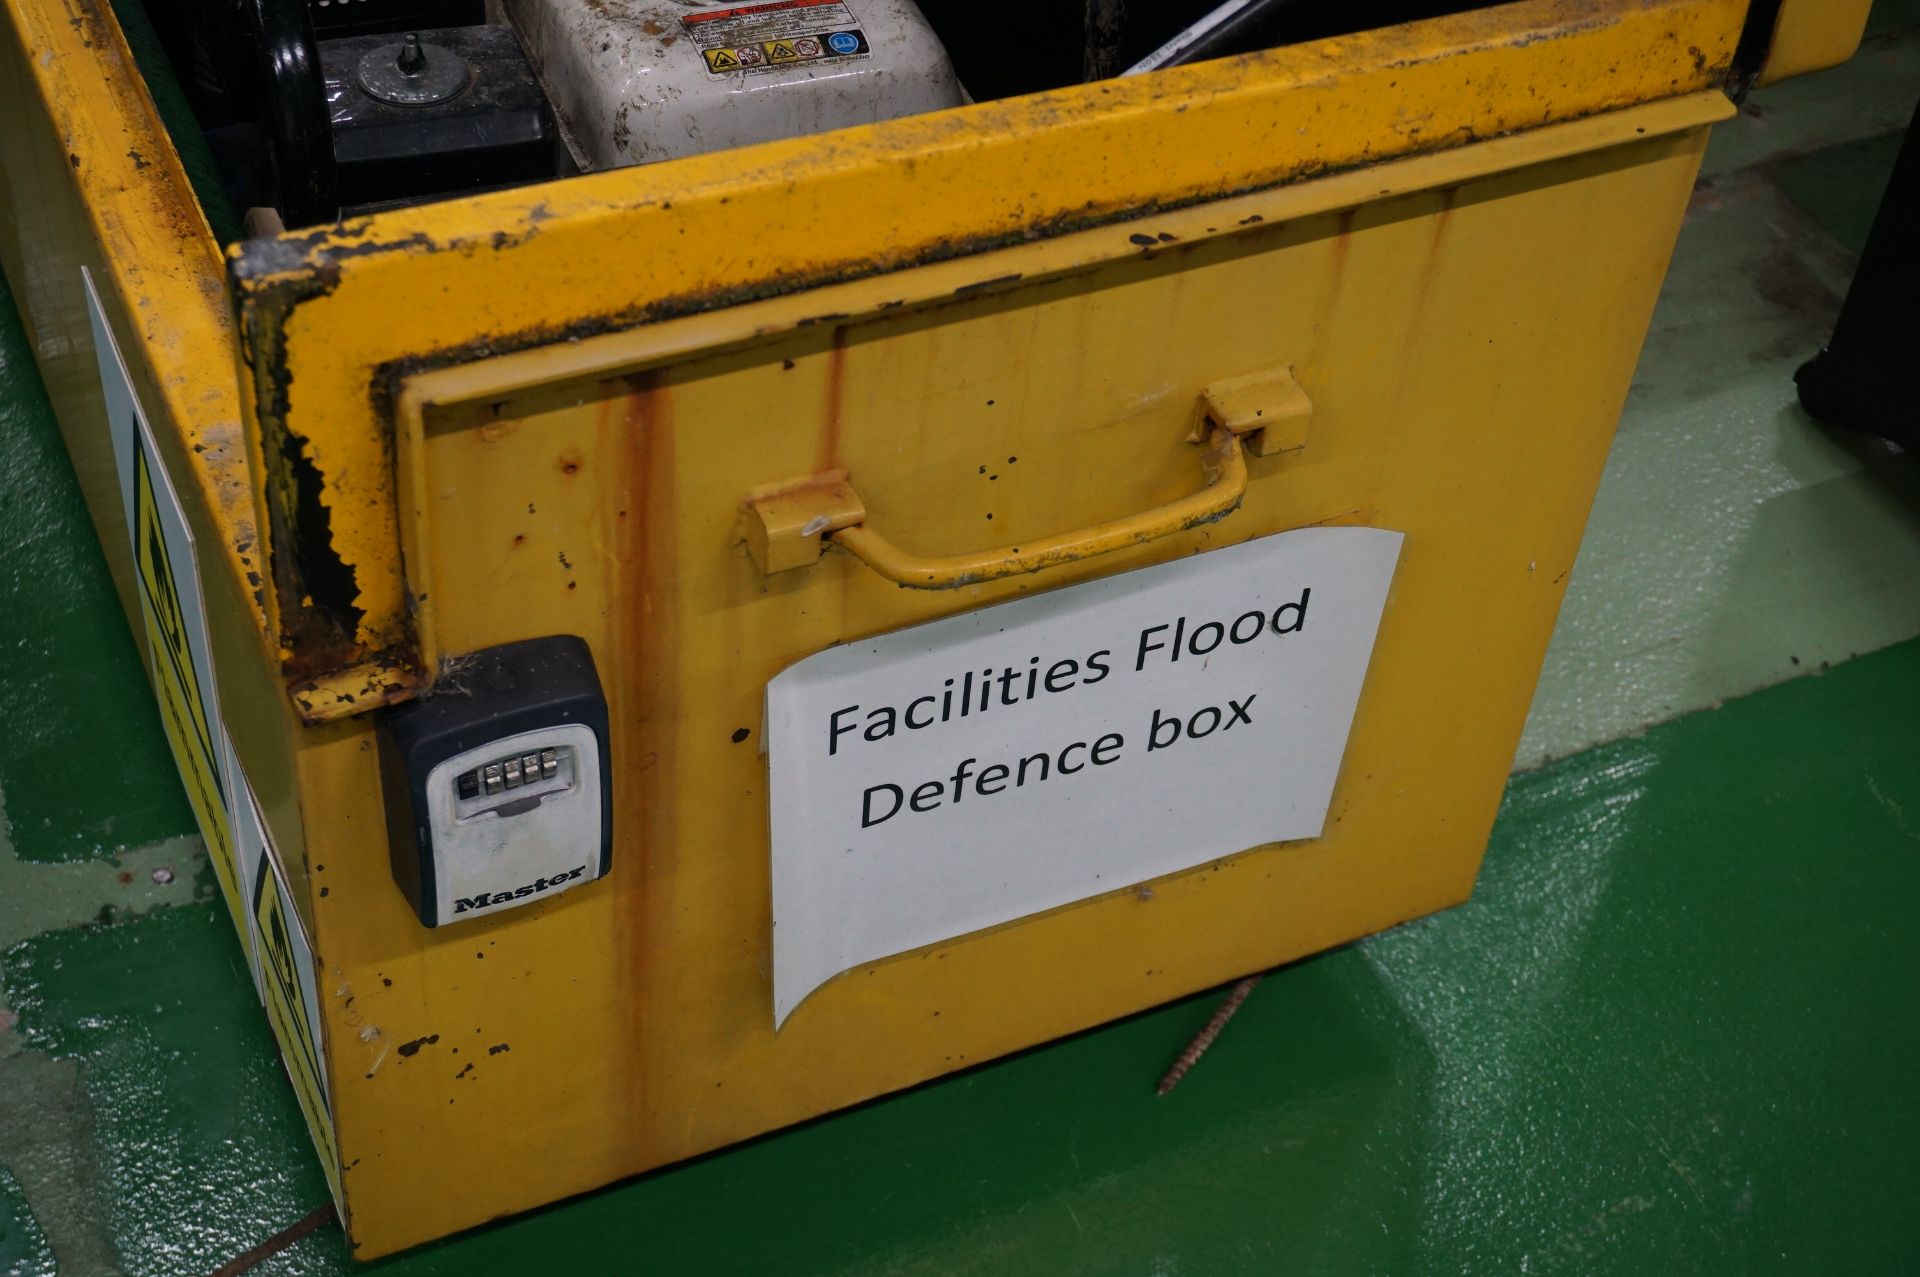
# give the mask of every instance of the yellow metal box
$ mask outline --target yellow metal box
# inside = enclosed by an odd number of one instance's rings
[[[8,0],[0,35],[0,246],[136,630],[141,633],[204,830],[357,1253],[368,1258],[805,1119],[1367,934],[1467,898],[1668,254],[1747,16],[1745,0],[1535,0],[1114,82],[399,211],[218,249],[104,0]],[[765,695],[782,670],[837,645],[1297,529],[1382,528],[1404,537],[1321,835],[1241,847],[1195,867],[850,967],[775,1022]],[[537,903],[442,929],[424,928],[392,881],[375,722],[477,649],[552,633],[586,639],[609,703],[614,856],[607,878]],[[147,427],[148,503],[122,501],[82,268]],[[1197,832],[1245,801],[1245,790],[1196,784],[1181,811]],[[210,659],[196,668],[178,622],[197,611]],[[1846,54],[1858,23],[1799,59],[1793,69]],[[161,537],[167,487],[184,515],[186,541]]]

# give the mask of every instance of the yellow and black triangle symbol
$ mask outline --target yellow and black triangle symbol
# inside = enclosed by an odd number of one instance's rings
[[[730,49],[713,49],[705,51],[704,55],[711,71],[718,72],[736,69],[739,65],[738,60]]]
[[[770,60],[776,62],[798,60],[799,56],[791,41],[782,40],[769,43],[765,46]]]

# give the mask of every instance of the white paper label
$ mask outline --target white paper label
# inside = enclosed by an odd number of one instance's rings
[[[1209,862],[1263,844],[1320,834],[1402,541],[1400,532],[1339,526],[1298,530],[984,609],[816,654],[779,674],[768,687],[776,1026],[820,984],[853,967]]]

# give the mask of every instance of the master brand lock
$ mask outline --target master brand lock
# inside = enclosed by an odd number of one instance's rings
[[[560,635],[495,646],[452,661],[431,694],[384,713],[379,736],[393,874],[424,924],[433,928],[540,900],[606,875],[611,863],[611,816],[606,704],[588,646],[579,637]]]

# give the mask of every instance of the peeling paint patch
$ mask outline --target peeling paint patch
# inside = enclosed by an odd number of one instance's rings
[[[396,1049],[401,1056],[410,1058],[415,1055],[425,1046],[437,1043],[440,1039],[438,1034],[430,1034],[399,1045]]]

